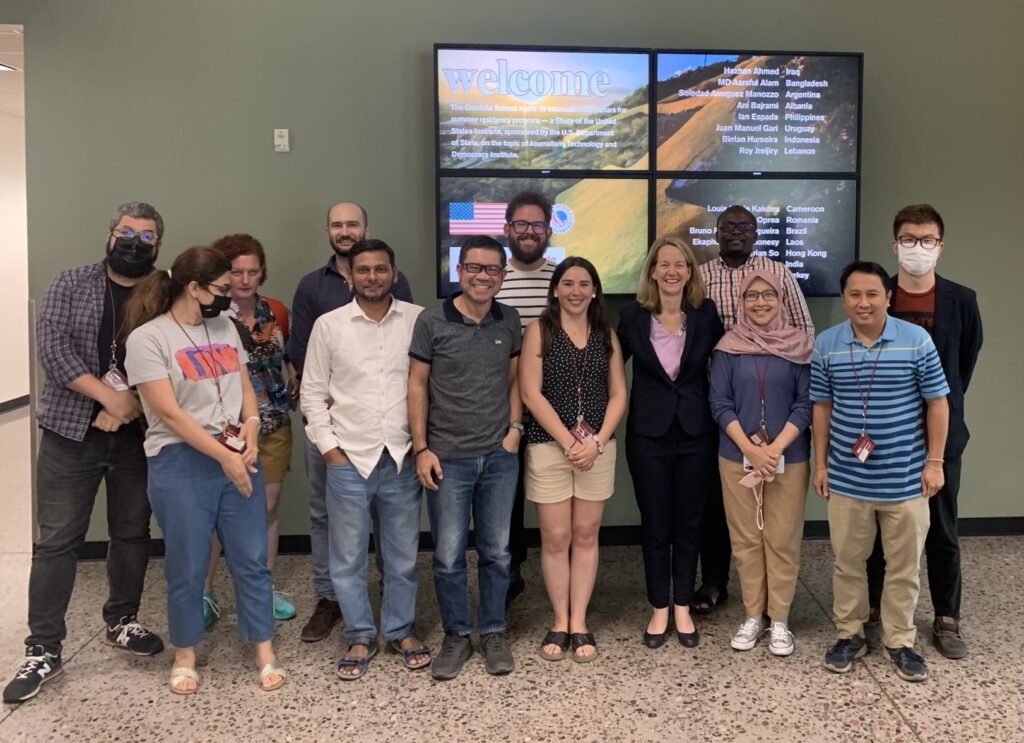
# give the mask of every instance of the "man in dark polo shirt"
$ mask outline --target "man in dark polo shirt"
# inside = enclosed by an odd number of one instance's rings
[[[893,251],[899,259],[899,272],[887,287],[892,293],[889,314],[921,326],[929,332],[936,348],[949,386],[949,425],[942,465],[946,483],[929,502],[930,524],[925,543],[930,591],[934,609],[933,642],[938,651],[948,659],[966,658],[967,648],[960,631],[961,581],[960,552],[957,531],[958,495],[961,471],[961,457],[970,436],[964,420],[964,395],[970,382],[982,343],[982,324],[975,291],[936,275],[935,266],[943,250],[944,223],[939,213],[930,204],[917,204],[902,208],[895,217]],[[871,620],[865,630],[870,644],[877,643],[879,614],[885,566],[882,547],[879,539],[868,562]]]
[[[505,603],[510,571],[509,527],[518,470],[518,450],[522,429],[517,373],[522,331],[517,310],[493,300],[501,287],[507,260],[502,246],[491,237],[467,237],[462,246],[457,269],[461,291],[418,317],[412,337],[408,398],[412,448],[418,478],[427,490],[428,511],[435,548],[432,569],[444,634],[442,646],[432,665],[432,676],[440,681],[455,678],[472,652],[471,633],[474,627],[467,590],[466,552],[472,515],[478,561],[480,647],[488,674],[506,674],[514,670],[514,661],[505,639]]]
[[[299,393],[308,343],[315,321],[322,315],[347,304],[353,299],[351,271],[347,255],[354,244],[369,235],[366,209],[354,202],[340,201],[329,208],[327,215],[326,231],[333,254],[325,265],[304,276],[297,287],[292,306],[289,357],[300,383],[292,392],[296,397]],[[314,611],[301,631],[300,638],[306,642],[316,642],[328,637],[332,628],[341,618],[341,611],[335,595],[328,564],[328,517],[326,507],[326,463],[315,444],[306,439],[305,460],[309,489],[310,534],[316,604]],[[392,294],[395,298],[412,303],[412,296],[408,279],[398,270]]]

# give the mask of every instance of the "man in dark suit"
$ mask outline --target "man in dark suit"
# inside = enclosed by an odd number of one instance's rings
[[[899,260],[898,274],[888,287],[892,292],[889,314],[924,327],[932,335],[949,387],[949,428],[943,460],[945,484],[929,502],[930,526],[925,545],[932,602],[934,607],[933,641],[940,654],[952,660],[967,656],[967,648],[960,631],[961,579],[960,554],[957,532],[957,502],[961,470],[961,457],[970,436],[964,420],[964,395],[970,382],[982,343],[982,324],[975,291],[937,275],[934,267],[943,250],[944,224],[941,215],[929,204],[917,204],[902,208],[895,216],[893,250]],[[881,543],[876,540],[875,549],[868,562],[871,619],[876,622],[885,570]],[[865,631],[871,641],[873,632],[870,622]]]

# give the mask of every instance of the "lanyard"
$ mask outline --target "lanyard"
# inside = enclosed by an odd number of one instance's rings
[[[198,347],[190,336],[171,311],[170,314],[175,323],[179,328],[199,355],[205,359],[207,352],[209,356],[210,369],[213,376],[217,392],[218,403],[222,419],[221,424],[221,429],[225,428],[227,424],[227,420],[217,368],[217,360],[212,354],[212,344],[206,324],[202,322],[208,345],[209,351],[205,352]]]
[[[108,367],[108,371],[117,369],[117,364],[116,360],[118,328],[117,317],[117,310],[111,286],[111,281],[108,276],[107,281],[107,288],[111,306],[111,334],[110,359]]]
[[[763,370],[760,366],[758,357],[754,355],[753,360],[758,386],[760,402],[760,425],[761,429],[766,431],[765,410],[766,405],[765,400],[766,391],[767,373],[772,357],[769,355],[766,359]]]
[[[862,387],[857,368],[854,362],[854,358],[852,344],[848,347],[849,349],[851,368],[858,391],[861,397],[862,409],[862,434],[866,434],[868,405],[869,400],[881,354],[884,347],[884,341],[880,341],[878,351],[875,359],[872,365],[871,373],[866,392]],[[869,349],[865,349],[864,354],[865,358]]]
[[[573,375],[576,381],[577,401],[577,424],[583,421],[582,402],[582,385],[586,370],[590,344],[589,342],[590,332],[590,328],[588,324],[586,331],[585,344],[583,351],[583,361],[582,366],[577,376],[577,353],[579,350],[572,341],[571,337],[566,333],[572,351],[573,369]]]

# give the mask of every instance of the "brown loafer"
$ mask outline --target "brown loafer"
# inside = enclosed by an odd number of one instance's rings
[[[338,623],[342,617],[339,603],[322,597],[318,602],[313,613],[301,631],[300,638],[303,642],[318,642],[328,637],[334,625]]]
[[[933,643],[936,648],[945,658],[957,660],[965,658],[968,654],[968,650],[960,632],[959,620],[949,617],[936,617],[933,624]]]

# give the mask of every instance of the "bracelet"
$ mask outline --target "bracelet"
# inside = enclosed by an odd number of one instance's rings
[[[593,439],[597,447],[598,455],[603,455],[604,451],[604,446],[600,438],[595,435]]]
[[[244,423],[247,423],[252,420],[257,420],[255,421],[260,422],[261,419],[258,415],[256,416],[251,416],[245,419]]]
[[[418,450],[414,451],[412,455],[414,459],[424,452],[428,450],[430,446],[424,446],[424,447]]]
[[[944,459],[940,458],[929,458],[925,460],[927,461],[925,462],[933,462],[944,463]]]

